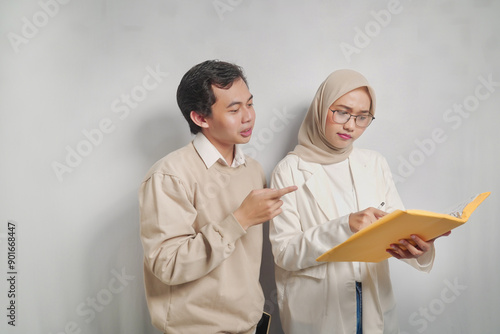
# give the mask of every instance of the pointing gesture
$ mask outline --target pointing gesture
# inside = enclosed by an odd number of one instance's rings
[[[252,190],[244,200],[238,209],[234,212],[234,216],[245,230],[249,227],[255,225],[260,224],[273,218],[282,212],[281,207],[283,203],[280,198],[285,195],[298,189],[295,185],[280,189],[266,189]]]

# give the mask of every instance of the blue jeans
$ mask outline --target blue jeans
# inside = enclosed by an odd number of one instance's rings
[[[356,292],[357,312],[357,327],[356,334],[362,334],[362,286],[361,282],[356,282]]]

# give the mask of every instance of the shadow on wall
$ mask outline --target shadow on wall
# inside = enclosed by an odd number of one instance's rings
[[[111,205],[100,216],[111,217],[100,222],[92,222],[101,227],[90,247],[86,267],[88,271],[86,290],[91,294],[80,306],[78,312],[82,323],[80,327],[90,333],[114,333],[119,334],[160,333],[152,326],[145,299],[143,275],[143,252],[140,236],[138,197],[138,189],[143,178],[149,168],[158,160],[169,153],[187,144],[191,139],[188,125],[180,113],[170,117],[166,111],[148,114],[155,115],[140,124],[135,135],[135,146],[129,149],[140,161],[137,165],[141,169],[137,174],[129,176],[135,180],[127,180],[132,186],[128,193],[110,201]]]
[[[294,149],[298,142],[298,133],[304,119],[306,115],[310,105],[309,101],[302,103],[293,109],[292,114],[294,116],[293,123],[289,125],[288,129],[282,134],[284,142],[286,143],[285,148],[283,155],[278,162],[283,158],[286,154]]]
[[[280,321],[279,310],[277,299],[277,292],[274,273],[274,259],[271,246],[269,239],[269,222],[264,223],[264,230],[263,251],[261,269],[260,280],[265,296],[265,300],[264,311],[272,315],[270,333],[275,334],[282,334],[283,332]],[[276,165],[286,154],[294,149],[297,143],[297,139],[298,131],[308,109],[310,103],[305,103],[295,108],[290,112],[293,117],[293,121],[287,126],[286,130],[275,134],[274,144],[278,146],[280,151],[272,162],[267,164],[271,166],[268,178],[268,186],[270,182],[270,174]],[[270,154],[263,151],[257,156],[257,160],[265,167],[266,163],[263,159],[269,159]]]
[[[176,109],[174,112],[170,111],[161,111],[157,113],[151,113],[155,116],[145,120],[143,124],[138,128],[136,135],[138,146],[138,150],[142,153],[144,162],[148,166],[152,166],[155,162],[171,152],[186,145],[191,141],[193,137],[190,132],[188,124],[176,106],[169,109]],[[147,171],[147,170],[144,171],[144,175]]]

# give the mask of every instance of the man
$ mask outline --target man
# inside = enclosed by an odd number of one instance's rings
[[[281,213],[281,196],[295,190],[295,186],[279,190],[265,189],[265,176],[259,163],[244,155],[238,145],[250,141],[255,119],[252,96],[241,68],[233,64],[219,61],[206,61],[191,68],[183,77],[177,91],[178,104],[195,137],[190,144],[171,153],[152,166],[141,186],[139,196],[141,215],[141,238],[144,250],[144,268],[146,295],[153,324],[165,333],[199,334],[212,333],[254,333],[262,314],[264,299],[259,279],[262,244],[262,223]]]

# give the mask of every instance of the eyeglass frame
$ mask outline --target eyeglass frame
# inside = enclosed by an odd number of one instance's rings
[[[368,113],[371,117],[371,120],[369,124],[365,126],[361,126],[357,124],[357,117],[363,116],[367,116],[365,115],[353,115],[349,113],[347,111],[347,114],[349,114],[349,118],[343,123],[340,123],[335,121],[335,123],[340,124],[344,124],[348,123],[351,118],[354,117],[355,119],[355,125],[361,128],[366,128],[371,125],[371,124],[375,118],[370,112]],[[329,108],[330,111],[332,111],[332,113],[339,112],[346,112],[342,110],[333,110]]]

